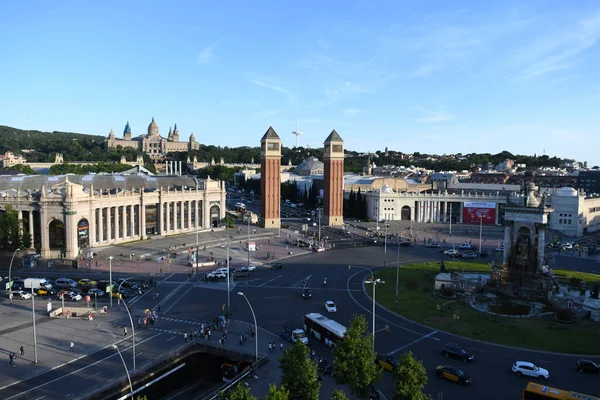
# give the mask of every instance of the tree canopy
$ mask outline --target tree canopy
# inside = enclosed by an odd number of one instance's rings
[[[292,347],[286,350],[280,361],[279,367],[283,373],[281,381],[282,386],[289,391],[289,400],[318,400],[321,384],[318,379],[317,372],[317,364],[309,358],[309,350],[307,346],[298,340]]]
[[[19,222],[17,212],[11,205],[7,205],[5,211],[0,213],[0,249],[8,250],[11,251],[22,248],[29,247],[31,238],[31,236],[29,232],[25,230],[23,222]]]
[[[397,367],[394,371],[394,381],[396,385],[394,393],[394,400],[426,400],[430,399],[430,396],[423,393],[423,390],[428,380],[426,371],[422,361],[415,359],[410,351],[401,356],[398,361]]]

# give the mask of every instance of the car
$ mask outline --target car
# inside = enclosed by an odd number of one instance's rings
[[[600,365],[590,360],[585,360],[581,359],[576,361],[576,370],[581,373],[585,373],[600,374]]]
[[[26,292],[22,290],[18,290],[16,291],[12,291],[13,300],[14,299],[19,299],[26,300],[31,299],[32,296],[31,293]]]
[[[444,250],[443,253],[445,255],[452,256],[456,256],[460,253],[457,250],[453,249],[446,249],[448,250]]]
[[[87,293],[88,295],[93,296],[100,297],[104,296],[105,292],[97,288],[91,288]]]
[[[55,291],[51,289],[41,287],[34,291],[38,295],[44,296],[48,295],[48,296],[56,294],[55,293]]]
[[[278,262],[274,264],[269,268],[273,270],[279,269],[281,269],[285,268],[285,265],[283,263],[279,262]]]
[[[247,277],[251,274],[250,273],[248,270],[242,270],[242,268],[241,268],[239,269],[238,269],[231,271],[231,273],[234,278]]]
[[[478,254],[475,252],[470,251],[462,254],[462,258],[470,259],[474,259],[478,257]]]
[[[426,243],[426,247],[431,248],[439,248],[440,246],[439,242],[433,241],[431,241]]]
[[[325,303],[325,307],[328,312],[333,313],[337,312],[337,308],[334,302],[332,301],[326,301]]]
[[[460,245],[459,246],[460,249],[470,250],[472,248],[470,243],[466,242]]]
[[[252,264],[249,264],[240,268],[241,269],[248,271],[252,271],[256,270],[256,266]]]
[[[214,272],[210,272],[207,276],[207,278],[214,278],[221,279],[225,279],[227,278],[227,274],[225,272],[219,271],[212,271]]]
[[[482,250],[478,253],[479,255],[479,257],[487,257],[489,254],[490,253],[486,250]]]
[[[381,367],[385,370],[389,371],[393,371],[396,368],[397,364],[397,360],[394,359],[390,356],[377,354],[376,358],[375,359],[375,364],[379,365]]]
[[[400,242],[400,246],[405,247],[409,247],[411,245],[411,241],[409,240],[401,240]]]
[[[467,352],[458,345],[453,343],[447,343],[442,350],[442,355],[447,358],[451,358],[458,359],[465,362],[470,362],[474,361],[474,355]]]
[[[305,299],[310,299],[312,298],[312,294],[310,290],[310,288],[304,288],[302,294],[302,298]]]
[[[59,299],[67,301],[81,301],[83,297],[79,294],[71,291],[63,291],[61,295],[59,295]]]
[[[498,246],[500,247],[496,247],[495,250],[497,252],[504,252],[504,247],[502,246]]]
[[[513,373],[519,376],[526,376],[533,377],[539,379],[549,379],[549,373],[546,369],[538,367],[534,364],[529,362],[522,361],[518,361],[513,364],[512,369]]]
[[[464,373],[460,370],[451,366],[438,366],[436,369],[436,376],[445,379],[450,380],[450,381],[464,385],[468,385],[472,383],[472,378]]]

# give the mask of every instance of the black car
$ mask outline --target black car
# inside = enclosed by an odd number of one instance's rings
[[[463,349],[456,344],[450,343],[446,344],[442,350],[442,354],[447,358],[453,358],[461,360],[465,362],[470,362],[474,361],[474,355],[468,353]]]
[[[302,294],[302,298],[305,299],[310,299],[312,298],[312,294],[309,288],[304,288]]]
[[[590,360],[577,360],[576,363],[576,369],[581,373],[587,373],[600,374],[600,366],[594,362]]]
[[[231,273],[234,278],[247,277],[251,274],[250,273],[248,270],[248,269],[239,268],[231,272]]]
[[[281,269],[285,268],[285,265],[283,263],[279,262],[274,264],[269,268],[273,270],[279,269]]]
[[[486,250],[482,250],[478,253],[479,255],[479,257],[487,257],[489,254],[490,253]]]

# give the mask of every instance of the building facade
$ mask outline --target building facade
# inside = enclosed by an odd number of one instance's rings
[[[199,143],[197,142],[193,133],[191,134],[188,142],[183,142],[179,141],[179,133],[176,123],[173,129],[169,128],[168,138],[160,137],[159,128],[153,118],[147,129],[147,134],[133,137],[129,121],[125,126],[122,139],[116,138],[114,132],[111,130],[105,142],[105,147],[110,150],[119,146],[123,148],[131,148],[144,152],[149,155],[152,160],[157,161],[164,159],[167,153],[174,152],[186,152],[199,149]]]
[[[116,175],[61,176],[0,176],[0,184],[4,189],[5,196],[0,198],[0,209],[5,210],[8,205],[15,209],[24,227],[32,236],[31,249],[36,248],[44,258],[57,257],[62,250],[68,258],[75,258],[83,254],[85,250],[147,238],[152,235],[171,235],[216,227],[225,216],[225,186],[223,182],[210,180],[197,180],[191,177],[178,176],[170,177],[139,175]]]

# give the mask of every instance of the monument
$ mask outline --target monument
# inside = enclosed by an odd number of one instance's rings
[[[505,208],[504,223],[505,227],[504,238],[504,251],[502,267],[492,269],[491,279],[487,282],[487,288],[509,297],[532,301],[550,301],[553,285],[553,276],[546,264],[544,255],[545,245],[545,235],[549,220],[549,216],[554,210],[547,206],[544,197],[538,198],[536,194],[537,188],[533,183],[529,183],[521,204],[508,204]]]
[[[263,136],[261,140],[261,151],[260,155],[261,159],[260,204],[260,218],[259,225],[264,228],[280,228],[280,207],[281,195],[280,191],[281,179],[281,170],[280,166],[281,160],[281,139],[271,126]]]

